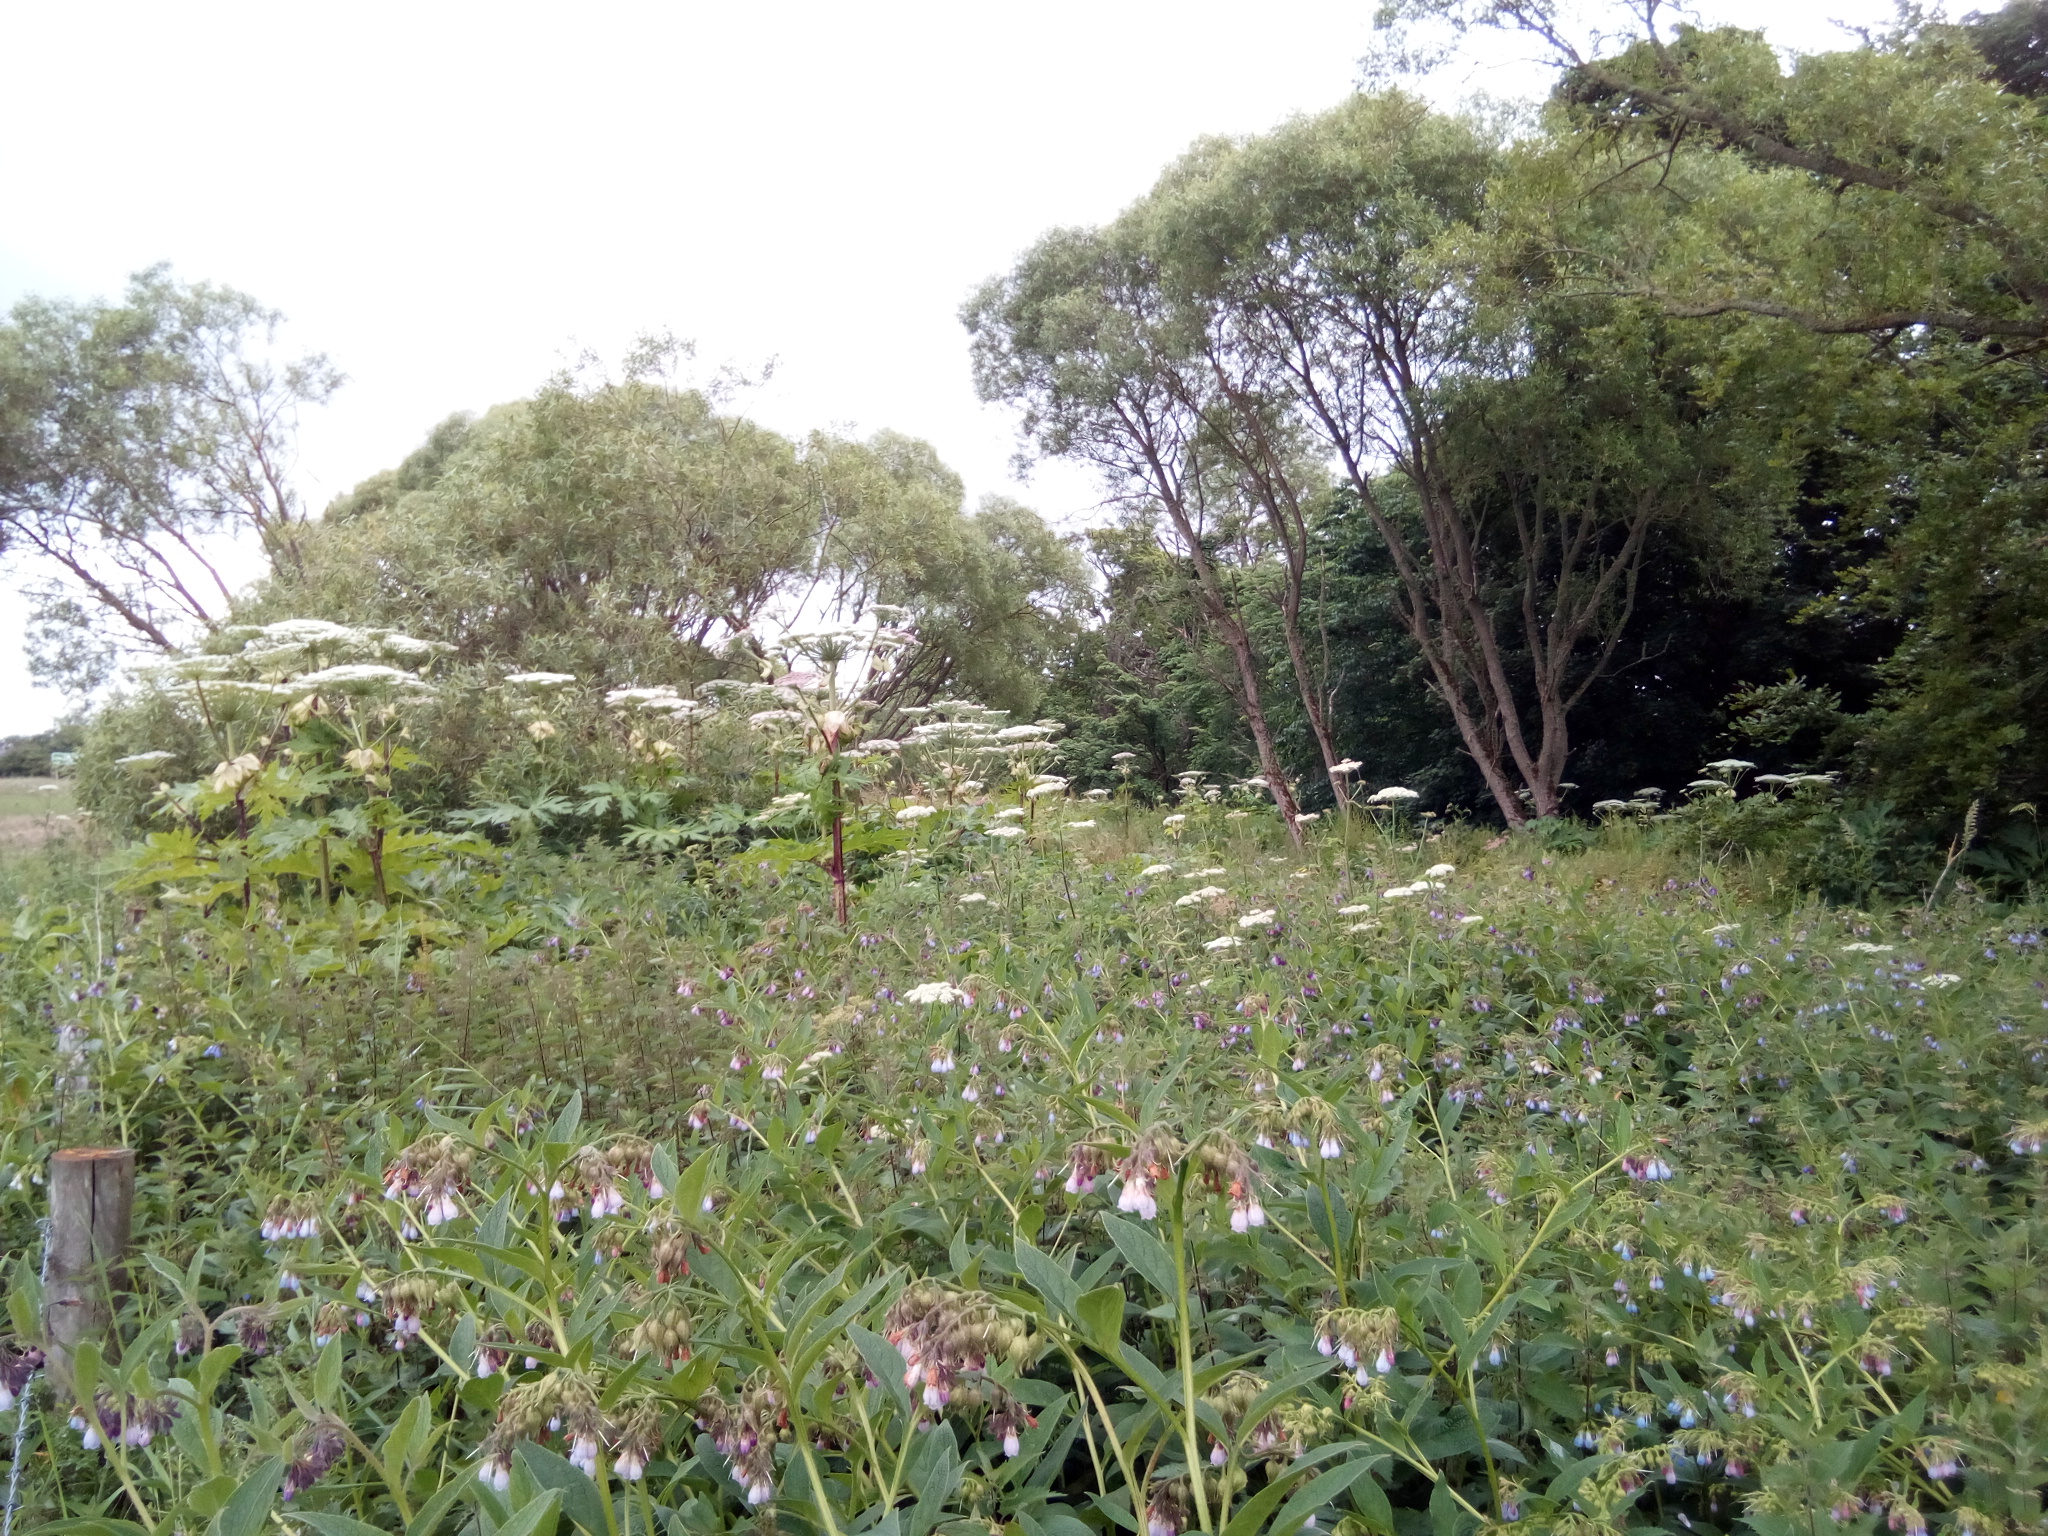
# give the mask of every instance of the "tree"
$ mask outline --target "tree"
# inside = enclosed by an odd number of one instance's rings
[[[338,501],[306,544],[303,565],[279,571],[260,598],[262,617],[317,615],[351,623],[390,625],[454,646],[460,660],[647,682],[683,681],[706,674],[719,631],[742,629],[767,608],[809,556],[817,529],[811,491],[793,444],[742,418],[720,413],[704,394],[667,385],[657,358],[618,380],[559,375],[528,401],[495,409],[457,434],[445,427],[395,475],[376,477]]]
[[[1409,0],[1388,9],[1404,20],[1515,29],[1542,41],[1560,70],[1557,102],[1568,110],[1559,126],[1599,159],[1601,192],[1623,185],[1654,198],[1665,218],[1632,224],[1629,240],[1588,248],[1560,240],[1567,268],[1583,280],[1655,298],[1678,316],[1747,314],[1783,320],[1818,333],[1892,336],[1918,328],[1951,332],[2029,353],[2048,343],[2048,127],[2030,94],[2039,81],[2041,5],[2029,0],[1965,26],[1929,21],[1910,12],[1895,30],[1855,48],[1804,56],[1785,69],[1761,32],[1679,26],[1667,37],[1660,24],[1669,0],[1630,0],[1621,7],[1637,37],[1609,54],[1570,35],[1559,0]]]
[[[1082,583],[1077,560],[1029,509],[1001,502],[966,515],[960,481],[925,443],[886,431],[862,443],[817,433],[800,445],[671,380],[674,347],[643,348],[620,379],[564,373],[528,400],[443,424],[397,469],[374,476],[336,502],[306,541],[304,562],[269,582],[252,617],[320,616],[355,624],[395,626],[454,647],[457,661],[492,668],[570,672],[591,684],[695,684],[726,669],[725,641],[746,630],[854,617],[884,603],[913,608],[924,643],[890,677],[902,704],[958,686],[999,707],[1031,708],[1041,687],[1039,670]]]
[[[1396,610],[1503,818],[1558,814],[1574,709],[1615,660],[1653,528],[1706,513],[1741,475],[1721,442],[1729,416],[1697,408],[1683,379],[1692,363],[1648,306],[1612,300],[1553,302],[1518,279],[1519,242],[1497,230],[1490,204],[1512,164],[1474,123],[1439,116],[1409,97],[1368,95],[1255,140],[1203,143],[1167,172],[1153,193],[1102,233],[1053,235],[970,309],[986,393],[1027,403],[1026,426],[1044,450],[1086,457],[1162,508],[1238,661],[1238,692],[1270,777],[1279,764],[1258,692],[1259,658],[1237,591],[1245,573],[1279,568],[1278,627],[1307,721],[1327,767],[1338,752],[1328,721],[1327,674],[1305,655],[1301,603],[1315,547],[1307,509],[1325,489],[1327,461],[1383,539],[1399,581]],[[1268,535],[1236,568],[1214,557],[1250,516]]]
[[[299,561],[305,513],[289,481],[298,410],[327,400],[341,379],[321,356],[278,361],[273,352],[281,317],[244,294],[211,285],[176,283],[161,266],[135,276],[121,304],[24,299],[0,326],[0,546],[26,558],[37,674],[82,692],[105,680],[120,654],[136,648],[161,652],[224,621],[235,597],[219,561],[225,541],[252,534],[277,569]]]
[[[1143,237],[1126,222],[1107,231],[1062,230],[1042,238],[1009,275],[987,282],[962,311],[972,340],[977,387],[984,398],[1022,406],[1024,433],[1043,454],[1079,458],[1100,470],[1115,501],[1161,520],[1161,536],[1192,575],[1203,619],[1228,649],[1233,664],[1227,683],[1250,728],[1262,776],[1290,832],[1298,839],[1297,806],[1265,712],[1263,671],[1246,622],[1243,572],[1219,556],[1241,533],[1245,510],[1237,483],[1209,440],[1195,388],[1183,375],[1193,360]]]
[[[2037,467],[2048,441],[2048,133],[2039,105],[2048,9],[2030,0],[1954,25],[1913,12],[1860,46],[1782,62],[1760,33],[1663,25],[1660,0],[1633,0],[1633,40],[1596,47],[1572,39],[1550,0],[1418,0],[1405,15],[1515,28],[1544,41],[1560,71],[1548,120],[1542,195],[1517,212],[1554,294],[1635,295],[1673,316],[1717,328],[1725,354],[1767,359],[1789,385],[1775,410],[1785,455],[1830,458],[1841,525],[1867,534],[1867,559],[1844,574],[1828,605],[1855,607],[1903,637],[1873,708],[1843,717],[1832,737],[1840,764],[1860,769],[1868,791],[1952,817],[1980,795],[2031,803],[2044,788],[2039,742],[2048,731],[2047,496]],[[1623,211],[1601,224],[1583,217],[1593,203]]]

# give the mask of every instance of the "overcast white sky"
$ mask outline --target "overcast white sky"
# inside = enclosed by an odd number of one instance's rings
[[[1085,522],[1094,500],[1086,479],[1054,467],[1015,483],[1011,420],[974,399],[957,309],[968,292],[1051,225],[1102,221],[1145,190],[1162,165],[1200,134],[1253,132],[1335,101],[1354,84],[1376,0],[1037,0],[1033,5],[589,3],[583,5],[106,3],[8,5],[0,19],[0,141],[10,145],[0,246],[0,308],[26,294],[114,296],[130,271],[166,260],[180,277],[234,284],[287,313],[294,347],[327,352],[350,382],[302,431],[300,486],[312,506],[404,456],[443,416],[519,396],[586,347],[615,359],[638,333],[665,329],[697,341],[701,363],[778,367],[747,408],[781,430],[889,427],[931,439],[976,496],[1006,490],[1068,527]],[[1881,23],[1890,0],[1701,0],[1704,17],[1755,26],[1789,49],[1841,46],[1837,21]],[[19,657],[20,603],[0,595],[0,735],[44,727],[63,701],[30,687]],[[1546,78],[1510,47],[1443,87],[1510,96],[1540,91]]]

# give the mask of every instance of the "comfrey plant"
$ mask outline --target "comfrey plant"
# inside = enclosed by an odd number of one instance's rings
[[[998,841],[992,812],[955,806],[915,820],[922,865],[884,868],[864,888],[855,929],[793,904],[744,856],[697,879],[601,854],[512,864],[498,889],[445,891],[400,936],[348,951],[287,903],[261,922],[164,901],[110,923],[85,899],[31,899],[0,938],[0,1039],[25,1112],[0,1121],[0,1244],[33,1256],[41,1161],[58,1127],[33,1107],[67,1082],[65,1135],[123,1141],[143,1152],[137,1262],[113,1337],[59,1388],[22,1365],[41,1344],[35,1263],[16,1263],[0,1387],[31,1392],[22,1517],[180,1530],[280,1518],[334,1536],[370,1529],[857,1532],[1012,1527],[1022,1536],[1077,1536],[1072,1523],[1210,1536],[1522,1527],[2026,1529],[2044,1468],[2039,1205],[2048,1135],[2048,975],[2034,922],[1957,903],[1895,921],[1809,908],[1781,917],[1735,898],[1726,872],[1667,860],[1632,821],[1577,855],[1467,835],[1292,853],[1283,829],[1194,801],[1171,847],[1043,829]]]

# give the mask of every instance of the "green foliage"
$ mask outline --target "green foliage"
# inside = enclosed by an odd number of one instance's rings
[[[282,361],[271,355],[281,317],[242,293],[211,285],[178,283],[160,266],[135,275],[120,304],[23,299],[0,324],[0,537],[30,595],[31,670],[81,696],[106,683],[119,659],[137,649],[167,651],[192,630],[212,630],[228,616],[231,588],[207,556],[220,535],[252,537],[274,563],[293,561],[305,518],[287,480],[297,409],[331,396],[341,377],[321,356]]]
[[[339,500],[306,538],[303,561],[277,569],[251,616],[319,614],[350,624],[392,626],[451,646],[456,660],[485,670],[566,672],[593,686],[696,684],[724,673],[723,641],[787,608],[851,615],[883,602],[915,609],[928,644],[906,684],[916,702],[959,688],[1001,707],[1030,711],[1081,579],[1071,554],[1029,509],[999,500],[966,514],[959,480],[926,444],[886,431],[863,443],[817,434],[800,445],[720,408],[710,396],[672,381],[677,347],[643,347],[621,379],[560,375],[530,400],[441,425],[417,453]]]
[[[29,1520],[256,1530],[273,1509],[325,1536],[380,1530],[856,1530],[1003,1522],[1046,1536],[1138,1526],[1288,1536],[1311,1515],[1359,1531],[1684,1513],[1696,1524],[1743,1508],[1758,1531],[1830,1503],[2025,1523],[2047,1386],[2035,1355],[2042,1064],[2039,931],[1958,895],[1893,929],[1807,907],[1776,916],[1714,886],[1747,877],[1693,862],[1706,812],[1597,830],[1577,852],[1481,848],[1475,833],[1404,848],[1365,821],[1318,823],[1306,859],[1269,860],[1278,825],[1194,800],[1149,848],[1096,808],[1041,796],[1009,843],[991,804],[956,804],[899,832],[844,930],[821,919],[822,876],[742,856],[695,870],[516,847],[491,881],[392,906],[380,942],[343,946],[341,911],[283,897],[267,922],[146,897],[125,923],[105,924],[91,891],[32,891],[0,945],[10,1120],[0,1127],[0,1210],[17,1330],[34,1337],[34,1182],[52,1133],[122,1139],[142,1152],[138,1265],[113,1349],[80,1355],[74,1378],[106,1449],[84,1449],[40,1384],[23,1477]]]
[[[77,754],[82,744],[84,733],[82,723],[75,721],[67,721],[48,731],[0,740],[0,777],[46,776],[54,772],[50,754],[57,752]]]

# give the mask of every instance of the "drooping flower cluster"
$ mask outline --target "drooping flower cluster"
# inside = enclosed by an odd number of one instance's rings
[[[793,1438],[787,1408],[773,1386],[757,1377],[741,1388],[734,1403],[713,1392],[698,1401],[696,1425],[711,1437],[718,1451],[729,1459],[734,1480],[742,1486],[747,1504],[758,1506],[774,1497],[775,1446]]]
[[[633,1357],[650,1356],[669,1367],[689,1358],[692,1333],[692,1319],[687,1311],[672,1302],[652,1304],[639,1322],[620,1337],[621,1351]]]
[[[1132,1151],[1117,1167],[1123,1184],[1119,1197],[1119,1209],[1149,1220],[1157,1218],[1157,1187],[1172,1176],[1173,1163],[1184,1149],[1171,1132],[1155,1126],[1142,1133]]]
[[[387,1200],[421,1199],[424,1203],[424,1219],[427,1226],[438,1226],[461,1215],[460,1192],[466,1186],[475,1151],[448,1134],[429,1134],[409,1145],[384,1171],[384,1193]]]
[[[1216,1410],[1230,1439],[1235,1439],[1245,1418],[1270,1383],[1247,1371],[1232,1372],[1203,1397]],[[1277,1410],[1263,1414],[1244,1441],[1251,1460],[1274,1456],[1290,1459],[1302,1453],[1303,1439],[1298,1426],[1290,1427]],[[1230,1446],[1222,1438],[1212,1442],[1209,1458],[1212,1467],[1224,1467],[1230,1459]]]
[[[314,1238],[320,1234],[320,1210],[317,1202],[310,1196],[294,1197],[281,1195],[272,1200],[267,1208],[259,1231],[267,1242]]]
[[[993,1362],[1028,1363],[1037,1346],[1023,1322],[1005,1315],[990,1296],[978,1291],[957,1291],[929,1279],[913,1282],[890,1308],[883,1331],[906,1360],[905,1386],[922,1389],[924,1405],[936,1411],[945,1409],[962,1375],[985,1373]]]
[[[710,1251],[702,1236],[684,1227],[672,1223],[656,1228],[651,1248],[653,1274],[656,1284],[667,1285],[690,1274],[690,1255],[693,1249],[700,1253]]]
[[[1093,1192],[1096,1179],[1108,1170],[1109,1163],[1102,1149],[1089,1142],[1076,1142],[1069,1148],[1070,1170],[1063,1186],[1068,1194],[1083,1195]]]
[[[1000,1441],[1005,1456],[1013,1458],[1021,1453],[1021,1437],[1025,1429],[1036,1426],[1038,1420],[1026,1406],[1009,1393],[990,1382],[987,1393],[994,1405],[985,1425],[987,1433]]]
[[[1384,1375],[1394,1370],[1401,1329],[1398,1314],[1391,1308],[1364,1309],[1347,1307],[1328,1310],[1317,1319],[1315,1343],[1319,1353],[1336,1358],[1341,1368],[1352,1373],[1359,1384],[1367,1384],[1373,1371]]]
[[[613,1469],[622,1480],[637,1481],[644,1476],[649,1462],[659,1455],[664,1442],[662,1413],[653,1403],[643,1401],[629,1407],[616,1425],[613,1436]]]
[[[1204,1184],[1210,1189],[1227,1197],[1231,1207],[1230,1224],[1234,1232],[1243,1233],[1266,1224],[1266,1215],[1256,1188],[1256,1170],[1247,1152],[1231,1138],[1221,1136],[1203,1138],[1196,1148],[1197,1164]]]
[[[156,1435],[167,1431],[179,1415],[179,1401],[168,1395],[152,1398],[140,1398],[130,1395],[119,1397],[104,1389],[96,1393],[90,1422],[82,1411],[74,1411],[69,1420],[70,1427],[80,1433],[82,1446],[87,1450],[101,1450],[110,1445],[118,1444],[137,1449],[149,1446]]]
[[[33,1347],[23,1346],[10,1339],[0,1339],[0,1412],[11,1409],[26,1390],[30,1380],[46,1361],[42,1351]]]
[[[224,1310],[215,1318],[213,1326],[219,1332],[230,1334],[249,1355],[264,1355],[270,1349],[271,1331],[277,1320],[277,1309],[267,1304],[249,1304]]]
[[[565,1222],[584,1212],[593,1220],[622,1213],[626,1203],[622,1185],[630,1178],[638,1178],[650,1198],[660,1198],[666,1191],[653,1170],[653,1144],[635,1135],[617,1136],[603,1147],[587,1144],[580,1148],[558,1172],[548,1192],[556,1220]]]
[[[329,1415],[317,1416],[307,1427],[300,1438],[296,1452],[286,1468],[282,1486],[284,1498],[288,1501],[320,1480],[346,1454],[347,1442],[341,1422]]]
[[[440,1282],[423,1273],[412,1272],[396,1276],[376,1290],[392,1334],[392,1346],[399,1351],[420,1335],[423,1318],[444,1304],[458,1305],[462,1294],[456,1284]]]
[[[1649,1182],[1667,1181],[1675,1177],[1672,1168],[1660,1157],[1653,1154],[1640,1154],[1632,1153],[1624,1156],[1622,1160],[1623,1169],[1633,1180]]]
[[[568,1460],[592,1477],[596,1475],[598,1455],[610,1427],[600,1407],[596,1386],[588,1376],[578,1370],[560,1369],[536,1380],[510,1387],[500,1400],[496,1419],[481,1448],[479,1479],[502,1492],[508,1488],[514,1452],[521,1439],[541,1442],[559,1432],[569,1444]]]
[[[1323,1161],[1334,1161],[1343,1157],[1346,1149],[1339,1116],[1333,1106],[1317,1096],[1307,1095],[1296,1101],[1289,1118],[1288,1135],[1289,1144],[1304,1151],[1312,1147]]]
[[[502,1323],[496,1323],[479,1336],[475,1349],[474,1374],[480,1379],[492,1377],[505,1368],[513,1352],[513,1342]]]

